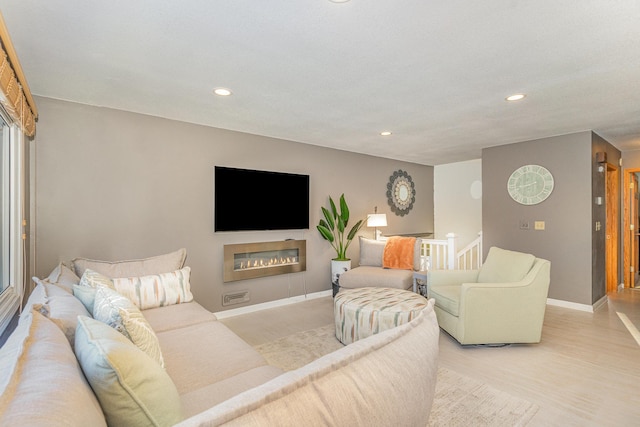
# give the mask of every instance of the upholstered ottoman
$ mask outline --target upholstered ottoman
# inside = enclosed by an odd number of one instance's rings
[[[361,339],[408,322],[418,315],[427,304],[427,299],[421,295],[405,290],[390,288],[365,287],[354,289],[341,289],[334,299],[335,334],[337,339],[344,344],[349,344]]]

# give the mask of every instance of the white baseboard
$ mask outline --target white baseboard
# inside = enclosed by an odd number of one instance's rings
[[[246,306],[214,313],[218,319],[222,319],[272,308],[279,307],[291,304],[332,295],[332,291],[330,288],[329,290],[291,297],[283,299]]]
[[[603,305],[607,303],[608,299],[605,295],[599,300],[592,305],[583,304],[566,301],[547,298],[547,304],[550,305],[582,311],[593,313],[596,310]]]

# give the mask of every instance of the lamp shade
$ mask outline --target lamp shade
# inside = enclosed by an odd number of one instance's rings
[[[387,226],[387,221],[386,214],[369,214],[367,218],[367,226],[370,227],[383,227]]]

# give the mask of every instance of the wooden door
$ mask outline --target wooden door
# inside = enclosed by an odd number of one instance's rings
[[[616,292],[618,284],[618,253],[619,241],[618,237],[619,223],[618,217],[619,211],[619,198],[618,194],[619,184],[619,175],[618,168],[611,164],[607,164],[606,177],[606,236],[605,249],[606,271],[606,292]]]
[[[638,199],[639,195],[638,188],[638,179],[637,174],[640,173],[640,169],[629,169],[624,171],[624,177],[623,181],[624,185],[623,198],[624,213],[623,218],[623,275],[624,285],[626,288],[633,287],[638,276],[638,271],[640,264],[638,260],[640,256],[640,245],[638,236],[640,224],[638,217]]]

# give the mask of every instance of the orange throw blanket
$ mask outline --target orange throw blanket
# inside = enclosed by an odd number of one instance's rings
[[[406,269],[413,270],[414,266],[414,251],[416,240],[414,237],[405,237],[393,236],[388,238],[383,251],[383,268],[400,269]]]

